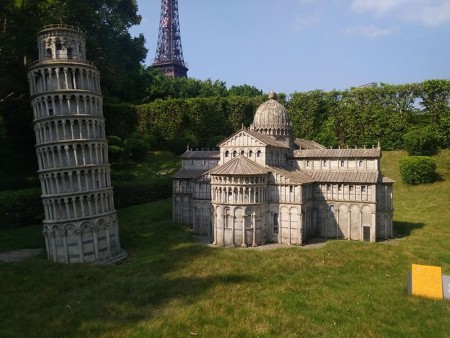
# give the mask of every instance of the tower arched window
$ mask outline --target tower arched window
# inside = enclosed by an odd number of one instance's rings
[[[233,157],[236,157],[237,155],[237,151],[233,151]]]
[[[251,150],[249,150],[248,155],[248,157],[252,157],[253,155],[253,151]]]
[[[46,58],[52,58],[52,50],[51,48],[47,48],[46,51]]]
[[[228,150],[226,151],[225,152],[224,156],[227,157],[229,156],[229,151]]]
[[[245,151],[243,150],[241,150],[240,155],[244,156],[245,155]]]
[[[260,157],[261,156],[261,152],[259,149],[256,154],[257,157]]]

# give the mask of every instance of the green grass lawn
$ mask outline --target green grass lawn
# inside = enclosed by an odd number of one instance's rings
[[[407,274],[413,262],[441,266],[444,274],[450,275],[450,151],[442,151],[436,158],[441,181],[423,186],[407,186],[401,183],[397,162],[406,152],[384,152],[382,162],[383,173],[395,180],[395,229],[404,236],[391,242],[371,243],[340,241],[330,241],[322,248],[307,250],[295,246],[270,251],[212,248],[195,242],[186,228],[171,223],[170,199],[119,210],[122,246],[129,252],[128,262],[118,266],[58,265],[47,262],[44,255],[19,263],[0,264],[0,337],[187,337],[195,334],[200,337],[223,337],[227,336],[256,337],[333,336],[450,337],[450,302],[413,298],[407,294]],[[14,237],[21,237],[24,230],[0,230],[0,249],[13,249]],[[40,228],[30,227],[28,236],[17,240],[17,248],[35,247],[41,237]]]

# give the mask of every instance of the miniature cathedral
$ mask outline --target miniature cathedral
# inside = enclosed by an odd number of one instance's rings
[[[381,149],[328,149],[313,141],[294,139],[292,127],[287,109],[276,101],[275,93],[269,93],[269,99],[259,107],[249,128],[243,128],[220,143],[218,151],[201,151],[187,150],[182,156],[182,169],[173,176],[173,221],[191,225],[195,234],[208,236],[213,244],[224,246],[258,246],[267,243],[278,243],[301,245],[313,237],[335,238],[375,242],[393,236],[393,211],[392,190],[394,181],[382,175],[380,168]]]

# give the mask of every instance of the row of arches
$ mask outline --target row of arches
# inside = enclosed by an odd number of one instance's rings
[[[69,119],[61,119],[49,121],[35,123],[34,128],[36,136],[36,143],[39,144],[50,142],[69,140],[86,139],[106,139],[104,124],[104,119],[100,118],[82,119],[73,118]]]
[[[375,201],[374,196],[375,189],[375,185],[357,184],[343,184],[320,184],[316,185],[316,191],[315,198],[323,200],[348,201]]]
[[[240,207],[214,206],[213,204],[214,212],[212,216],[213,220],[212,224],[213,228],[213,244],[227,246],[241,246],[245,247],[263,245],[266,241],[266,237],[265,224],[262,218],[263,210],[259,207],[252,208],[246,207]]]
[[[42,60],[52,58],[57,58],[65,56],[69,58],[85,59],[85,39],[83,35],[75,31],[72,33],[66,30],[58,32],[58,36],[46,36],[48,33],[41,37],[39,41],[38,46],[39,60]],[[66,53],[62,54],[63,50]]]
[[[376,219],[375,206],[367,204],[355,204],[341,203],[339,204],[320,204],[316,207],[317,219],[317,232],[318,236],[328,238],[338,238],[352,240],[358,240],[375,241],[376,239],[375,227]]]
[[[289,136],[289,138],[292,134],[292,129],[291,127],[285,128],[261,128],[256,124],[257,125],[253,124],[250,126],[250,130],[266,135],[275,136]]]
[[[29,72],[28,77],[31,95],[33,95],[45,92],[59,90],[76,90],[78,89],[92,91],[97,93],[101,93],[100,82],[100,76],[98,70],[90,66],[77,65],[76,66],[66,67],[55,65],[51,67],[44,67],[37,68]]]
[[[218,187],[214,186],[212,189],[212,203],[238,204],[255,204],[262,203],[267,201],[267,186],[241,187]]]
[[[266,182],[266,177],[262,176],[212,176],[211,180],[213,183],[220,184],[265,184]]]
[[[79,93],[73,93],[75,94],[59,95],[52,95],[40,96],[32,100],[31,104],[35,120],[52,116],[71,115],[79,115],[83,114],[86,115],[103,116],[103,104],[101,96],[91,94]]]
[[[115,211],[114,207],[113,194],[112,190],[111,190],[100,193],[90,194],[79,196],[74,196],[62,198],[44,198],[43,201],[45,217],[45,221],[54,221],[74,219],[85,217],[97,216]]]
[[[51,169],[87,165],[108,164],[108,149],[106,141],[100,143],[92,143],[76,144],[40,147],[36,149],[39,167],[40,170],[45,169]]]
[[[43,228],[43,232],[46,237],[63,236],[69,236],[74,234],[78,234],[92,232],[96,232],[100,230],[113,229],[116,224],[117,226],[117,218],[114,214],[107,217],[93,218],[89,220],[77,221],[66,223],[61,223],[57,224],[53,223],[44,223]]]
[[[48,259],[55,262],[66,263],[81,263],[85,262],[89,263],[114,257],[121,252],[117,221],[115,214],[97,219],[85,220],[81,222],[73,222],[58,224],[44,224],[44,230],[43,232],[46,244]]]
[[[254,157],[258,158],[261,157],[262,153],[262,151],[258,149],[255,151],[251,149],[242,149],[240,150],[230,150],[232,151],[226,150],[224,152],[224,157],[226,158],[231,157],[233,158],[238,156],[238,155],[242,156],[246,156],[250,158],[254,158]]]
[[[110,175],[110,170],[109,166],[99,168],[81,169],[68,171],[47,173],[41,173],[39,176],[41,184],[41,189],[44,195],[50,195],[72,193],[91,191],[107,188],[111,186]]]

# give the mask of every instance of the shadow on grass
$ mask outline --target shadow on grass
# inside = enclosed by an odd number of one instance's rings
[[[410,236],[413,231],[417,229],[420,229],[424,227],[424,223],[418,223],[404,222],[394,221],[393,224],[394,229],[395,237],[400,237]]]
[[[4,320],[5,336],[25,336],[29,337],[52,336],[78,337],[87,335],[96,336],[126,336],[129,330],[134,331],[143,323],[158,320],[160,314],[172,311],[180,306],[194,306],[197,311],[210,311],[202,300],[210,299],[209,290],[219,287],[225,291],[242,284],[257,283],[253,276],[245,273],[237,274],[222,267],[211,268],[209,263],[214,264],[214,255],[220,252],[195,242],[186,227],[170,223],[170,206],[167,200],[141,206],[124,209],[120,214],[122,246],[129,252],[128,262],[117,266],[72,265],[54,264],[46,261],[44,257],[35,258],[18,264],[0,264],[0,274],[5,281],[0,291],[3,306],[0,310],[0,317]]]

